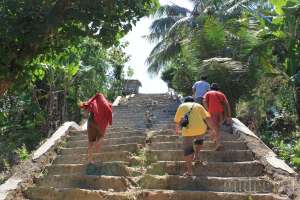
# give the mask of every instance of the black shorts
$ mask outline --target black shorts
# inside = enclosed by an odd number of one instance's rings
[[[184,156],[187,156],[193,154],[195,152],[194,147],[194,146],[203,145],[203,143],[204,141],[202,136],[187,136],[183,138],[183,146]]]

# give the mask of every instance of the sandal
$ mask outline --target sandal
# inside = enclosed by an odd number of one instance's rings
[[[198,161],[194,161],[194,166],[197,165],[201,165],[205,166],[209,163],[207,161],[203,161],[197,160]]]

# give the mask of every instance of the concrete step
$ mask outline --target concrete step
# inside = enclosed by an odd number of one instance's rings
[[[182,142],[156,142],[145,145],[151,150],[174,150],[183,149],[183,145]],[[221,143],[224,145],[224,149],[227,150],[247,150],[248,148],[245,143],[244,143],[240,141],[225,141]],[[204,141],[203,149],[206,150],[211,150],[215,149],[215,144],[211,141]]]
[[[145,129],[144,128],[140,129],[136,128],[117,129],[112,129],[111,127],[106,130],[106,135],[111,135],[127,133],[141,133],[145,132]],[[70,131],[69,136],[73,137],[74,136],[78,136],[87,135],[87,130],[83,130],[79,131]]]
[[[131,154],[129,152],[125,151],[121,152],[116,152],[98,153],[94,154],[94,159],[97,161],[106,162],[113,161],[117,161],[132,162]],[[87,154],[74,154],[72,155],[64,155],[56,156],[58,157],[54,160],[54,164],[83,164],[87,163]]]
[[[263,176],[265,167],[259,162],[257,161],[247,161],[243,162],[209,162],[205,165],[201,164],[193,164],[193,175],[198,176],[207,176],[230,177],[252,177]],[[166,174],[173,175],[182,175],[186,171],[185,162],[183,161],[160,161],[152,164],[147,170],[147,174],[162,175]]]
[[[145,132],[122,132],[118,133],[109,133],[105,134],[105,139],[114,138],[132,137],[140,136],[144,136],[146,135]],[[68,141],[72,141],[85,140],[88,138],[87,135],[88,134],[79,134],[81,135],[77,134],[79,135],[71,136],[68,138]]]
[[[142,190],[126,192],[110,192],[99,190],[87,190],[75,188],[62,188],[36,187],[27,189],[26,194],[27,198],[34,200],[99,200],[134,200],[132,199],[141,200],[203,200],[207,199],[212,200],[250,200],[248,199],[257,200],[287,200],[290,198],[277,196],[271,193],[263,194],[254,194],[250,195],[249,193],[238,193],[222,192],[202,191],[162,190]]]
[[[157,199],[162,200],[250,200],[248,199],[257,200],[288,200],[288,198],[286,197],[280,197],[275,195],[271,193],[261,194],[251,194],[251,195],[247,192],[243,193],[227,192],[223,192],[201,191],[197,191],[177,190],[144,190],[141,194],[138,198],[138,199],[147,200],[153,200]]]
[[[177,135],[155,135],[149,138],[153,142],[176,142],[182,141],[182,137]],[[229,134],[222,134],[221,136],[221,140],[224,141],[236,141],[238,140],[237,136],[236,136]],[[210,140],[210,136],[208,134],[204,136],[204,139],[209,140]]]
[[[134,127],[138,128],[136,127],[144,127],[148,122],[144,121],[139,121],[141,122],[131,123],[127,122],[117,123],[112,126],[115,127],[123,127],[125,126],[134,128]],[[162,128],[175,128],[175,125],[169,121],[165,122],[155,121],[151,121],[150,123],[156,127],[157,128],[161,127]]]
[[[131,185],[129,181],[124,177],[108,176],[76,175],[54,175],[52,176],[48,176],[40,180],[39,180],[37,184],[42,187],[46,187],[65,188],[78,188],[82,189],[95,190],[99,189],[104,190],[111,190],[120,192],[121,191],[125,191],[131,188]]]
[[[130,137],[114,138],[104,139],[102,144],[105,145],[117,145],[126,144],[135,143],[144,144],[146,138],[146,134],[145,136],[138,136]],[[66,144],[66,147],[72,148],[75,147],[87,147],[88,143],[88,141],[86,140],[77,140],[75,141],[71,141]]]
[[[135,143],[130,143],[128,144],[108,145],[103,145],[101,148],[100,152],[116,152],[121,151],[136,152],[141,148],[141,144]],[[87,153],[87,146],[85,147],[81,147],[65,148],[61,148],[60,151],[62,155],[80,154],[84,154]]]
[[[130,163],[119,161],[113,161],[111,162],[99,162],[92,165],[90,164],[54,164],[47,167],[47,171],[49,175],[80,175],[97,175],[118,176],[128,176],[132,175],[130,169],[126,166]]]
[[[247,192],[251,191],[251,193],[266,193],[273,192],[273,184],[269,181],[264,178],[260,177],[206,177],[208,176],[198,177],[194,176],[188,177],[172,175],[159,176],[157,175],[145,175],[139,180],[139,184],[142,188],[149,189],[174,190],[192,190],[224,192]]]
[[[112,132],[117,132],[128,131],[132,131],[143,130],[145,129],[141,129],[129,127],[126,126],[120,127],[109,126],[107,130],[109,132],[107,133]]]
[[[200,160],[219,162],[234,162],[253,161],[253,158],[254,159],[251,151],[247,150],[243,150],[223,151],[219,151],[201,150],[200,155]],[[182,161],[184,160],[183,151],[181,150],[150,150],[146,151],[146,156],[148,160],[148,162],[163,161]]]

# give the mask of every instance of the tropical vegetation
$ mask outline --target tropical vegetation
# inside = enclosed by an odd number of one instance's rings
[[[194,6],[192,10],[175,5],[161,6],[153,16],[155,20],[150,27],[150,33],[145,37],[151,42],[156,44],[147,59],[148,71],[155,74],[161,74],[162,79],[166,81],[170,87],[183,95],[191,94],[191,85],[203,75],[208,76],[210,82],[219,82],[222,90],[229,98],[234,111],[238,117],[260,136],[274,150],[283,158],[296,168],[300,168],[300,157],[299,150],[300,132],[299,128],[300,114],[300,6],[299,0],[239,0],[235,1],[227,0],[192,0]]]
[[[82,0],[78,1],[60,0],[41,1],[19,0],[5,0],[0,2],[0,132],[0,182],[4,179],[1,175],[1,171],[7,171],[13,165],[28,157],[29,153],[41,142],[48,137],[65,121],[73,120],[79,123],[81,118],[78,102],[86,100],[97,92],[103,92],[111,101],[121,93],[121,85],[126,72],[124,67],[129,58],[125,52],[126,43],[119,42],[121,38],[126,34],[139,19],[152,13],[158,6],[158,0],[121,1],[99,0],[88,1]]]

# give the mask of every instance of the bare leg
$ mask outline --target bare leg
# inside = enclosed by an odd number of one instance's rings
[[[220,145],[220,129],[219,125],[214,126],[216,127],[216,130],[214,138],[216,145],[216,146]]]
[[[101,147],[103,142],[103,138],[100,138],[96,143],[96,152],[99,153],[100,153]]]
[[[223,146],[221,143],[220,127],[220,126],[219,124],[217,127],[216,125],[216,132],[215,139],[216,149],[214,150],[218,151],[223,150],[224,147]]]
[[[186,165],[186,170],[187,170],[185,174],[186,175],[192,175],[192,162],[194,157],[194,153],[187,156],[184,156],[185,161]]]
[[[93,152],[94,142],[89,142],[88,145],[88,162],[93,164],[94,163],[93,156]]]
[[[195,153],[194,160],[196,161],[201,160],[199,158],[200,152],[203,146],[204,145],[195,145]]]

